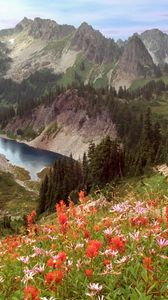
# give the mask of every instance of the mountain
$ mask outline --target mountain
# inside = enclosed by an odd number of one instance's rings
[[[168,35],[157,29],[153,29],[151,30],[147,30],[144,32],[139,36],[142,40],[147,49],[151,55],[155,64],[161,64],[168,63]]]
[[[133,35],[133,37],[128,40],[128,42],[125,47],[122,55],[119,60],[116,75],[115,82],[116,82],[115,86],[121,86],[125,85],[126,87],[130,87],[131,82],[138,78],[142,78],[151,77],[155,75],[155,66],[151,56],[147,50],[145,46],[141,40],[137,35]]]
[[[70,25],[60,25],[55,21],[47,19],[36,18],[32,20],[25,17],[21,22],[17,24],[15,28],[2,30],[0,32],[0,52],[2,43],[7,50],[3,62],[3,73],[0,69],[0,76],[6,79],[11,79],[18,82],[21,82],[35,72],[47,69],[52,73],[58,74],[62,77],[58,84],[66,87],[74,82],[81,83],[89,83],[97,88],[110,85],[118,87],[118,83],[116,83],[116,73],[121,75],[121,71],[127,74],[128,78],[126,86],[129,86],[133,80],[143,76],[148,76],[140,68],[136,71],[129,68],[125,71],[126,66],[121,66],[127,56],[125,51],[132,53],[129,58],[130,62],[133,53],[128,41],[118,40],[116,43],[113,39],[104,37],[99,31],[94,29],[85,22],[80,25],[78,29]],[[134,60],[143,64],[142,56],[149,57],[144,61],[152,68],[150,73],[153,73],[153,67],[148,50],[153,58],[154,57],[149,46],[149,38],[145,38],[148,34],[145,33],[138,37],[143,41],[146,46],[146,53],[139,40],[134,38],[134,52],[139,51],[134,54]],[[154,37],[159,33],[154,29],[151,38],[152,41],[165,39],[164,43],[158,42],[159,53],[165,52],[165,58],[167,51],[163,49],[166,44],[166,35],[162,33],[158,36],[163,36],[159,39]],[[159,54],[161,58],[163,54]]]
[[[12,119],[5,129],[6,132],[12,132],[16,134],[29,128],[36,132],[38,136],[30,144],[32,146],[57,152],[68,156],[72,153],[74,158],[78,159],[85,151],[87,152],[90,141],[94,141],[96,144],[104,137],[108,134],[114,139],[116,136],[116,131],[115,126],[111,119],[110,114],[106,108],[101,109],[91,105],[90,96],[82,96],[78,95],[78,91],[74,89],[75,90],[68,90],[55,97],[53,101],[50,105],[42,104],[36,107],[31,113],[27,114],[22,117],[18,116]]]
[[[94,61],[95,61],[95,63],[99,64],[106,63],[104,64],[112,63],[117,61],[119,57],[121,52],[118,46],[114,41],[115,40],[105,38],[99,31],[95,30],[90,26],[86,23],[85,22],[81,24],[81,25],[75,33],[75,34],[71,42],[71,45],[72,49],[83,52],[89,60]]]

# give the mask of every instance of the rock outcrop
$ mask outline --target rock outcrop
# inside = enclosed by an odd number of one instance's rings
[[[157,29],[153,29],[151,30],[147,30],[140,35],[140,37],[151,55],[155,64],[161,64],[168,63],[168,35]]]
[[[16,133],[18,129],[23,129],[29,127],[33,128],[37,132],[44,128],[40,135],[34,140],[30,142],[31,146],[42,148],[66,155],[70,155],[72,153],[74,158],[82,157],[83,153],[87,151],[90,141],[97,143],[105,136],[109,134],[112,138],[116,138],[116,133],[115,126],[111,120],[108,111],[98,111],[92,115],[90,112],[88,99],[78,96],[77,90],[67,90],[66,92],[58,96],[52,104],[51,106],[40,105],[28,116],[23,118],[15,118],[7,125],[6,129]]]
[[[95,30],[85,22],[80,25],[80,26],[75,33],[75,34],[71,42],[71,46],[73,50],[74,49],[78,51],[80,50],[85,53],[85,54],[89,60],[93,60],[94,61],[98,64],[105,63],[111,63],[117,61],[121,53],[120,49],[113,39],[108,39],[103,36],[98,30]]]
[[[125,80],[125,85],[128,87],[132,81],[138,78],[145,78],[149,76],[150,77],[154,76],[155,72],[155,66],[153,62],[152,58],[140,38],[136,35],[133,36],[133,37],[129,39],[128,43],[125,48],[121,57],[119,60],[117,74],[115,81],[118,85],[122,85],[123,81]]]

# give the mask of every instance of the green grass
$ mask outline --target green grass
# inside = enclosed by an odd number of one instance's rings
[[[120,200],[121,199],[131,195],[129,194],[134,194],[135,196],[141,200],[151,199],[153,197],[157,197],[161,198],[168,197],[168,180],[162,175],[158,173],[150,173],[152,174],[142,176],[140,177],[131,178],[127,179],[119,184],[116,188],[114,192],[116,197],[117,196]]]
[[[130,88],[131,90],[135,90],[135,89],[143,87],[145,85],[152,80],[153,80],[157,81],[162,80],[166,83],[164,84],[168,84],[168,76],[164,75],[165,76],[162,76],[158,78],[154,78],[146,79],[148,78],[144,79],[146,78],[136,80],[133,82]]]
[[[23,181],[30,180],[31,178],[29,172],[23,168],[22,168],[18,166],[13,166],[14,173],[16,178],[19,180]]]
[[[29,212],[37,207],[37,195],[35,192],[31,192],[27,191],[24,187],[21,186],[15,181],[14,176],[9,173],[0,172],[0,203],[1,217],[6,213],[13,216],[21,216],[28,213]]]

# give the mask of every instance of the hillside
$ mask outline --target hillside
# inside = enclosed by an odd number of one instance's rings
[[[27,234],[11,237],[1,240],[1,281],[0,300],[7,300],[28,298],[39,299],[93,299],[107,299],[116,300],[120,298],[125,300],[132,299],[150,300],[159,299],[167,299],[168,295],[167,286],[167,249],[168,241],[167,237],[168,205],[167,199],[157,197],[154,193],[153,198],[141,199],[132,194],[125,195],[121,202],[114,196],[108,199],[112,202],[107,202],[103,196],[99,195],[97,199],[87,198],[80,191],[80,205],[75,207],[72,203],[68,210],[62,202],[56,207],[58,213],[47,219],[43,218],[40,224],[34,222],[36,215],[34,211],[27,217],[28,225]]]
[[[75,89],[70,89],[56,97],[50,105],[44,104],[36,107],[33,111],[28,114],[24,114],[23,117],[18,116],[9,122],[5,129],[6,132],[12,132],[15,134],[19,133],[19,130],[30,129],[32,128],[32,132],[36,133],[37,137],[30,142],[30,145],[67,155],[73,154],[73,157],[77,159],[82,156],[85,151],[87,151],[90,141],[97,143],[105,136],[108,134],[115,139],[116,135],[116,129],[108,111],[104,106],[103,110],[96,108],[96,104],[92,106],[90,99],[91,95],[79,95],[79,91]]]

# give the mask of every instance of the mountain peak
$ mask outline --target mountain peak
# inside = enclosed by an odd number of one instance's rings
[[[92,26],[90,25],[86,22],[82,22],[78,29],[92,29],[93,30]]]
[[[35,38],[36,39],[42,39],[46,40],[62,38],[72,33],[75,29],[75,27],[70,25],[59,25],[56,21],[48,19],[42,19],[38,17],[36,17],[32,23],[30,27],[29,34]]]
[[[157,64],[161,63],[162,64],[166,62],[167,62],[168,50],[168,35],[160,30],[156,28],[155,29],[147,30],[143,32],[140,36],[140,37],[148,50],[151,54],[155,63]]]
[[[30,25],[32,24],[30,23],[34,22],[32,20],[27,18],[28,17],[24,17],[16,26],[15,28],[18,30],[18,29],[21,30],[25,29],[26,28]]]
[[[152,58],[149,53],[142,41],[138,36],[137,34],[134,34],[128,41],[127,45],[125,47],[122,55],[119,60],[118,69],[116,79],[116,83],[120,82],[119,86],[120,85],[124,85],[121,83],[124,82],[129,86],[131,82],[137,78],[142,78],[150,76],[150,77],[154,75],[155,71],[155,66],[153,62]]]

